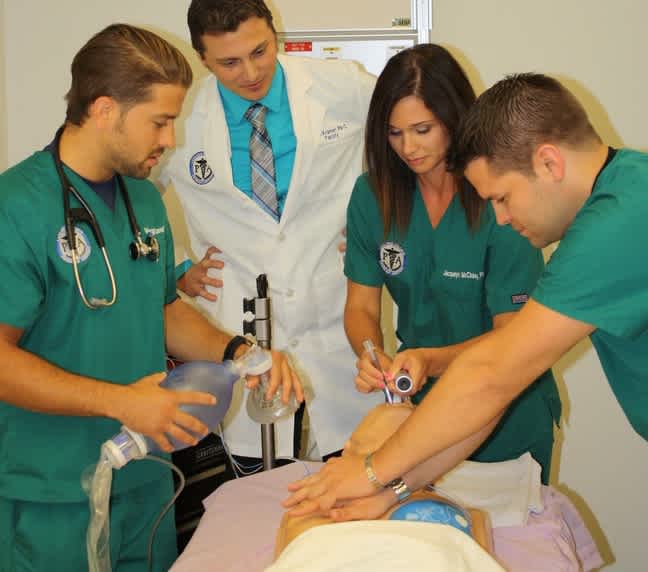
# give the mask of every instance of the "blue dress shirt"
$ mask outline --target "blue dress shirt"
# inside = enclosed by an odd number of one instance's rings
[[[294,130],[283,69],[278,61],[272,83],[266,96],[257,101],[268,108],[265,121],[265,125],[271,140],[275,162],[275,172],[279,213],[282,214],[292,174],[297,143]],[[218,88],[221,98],[229,131],[232,155],[231,160],[234,186],[252,198],[251,170],[249,151],[249,141],[252,130],[251,124],[243,117],[252,102],[239,96],[218,83]]]

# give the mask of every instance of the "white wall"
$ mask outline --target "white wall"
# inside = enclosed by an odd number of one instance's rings
[[[637,0],[618,0],[614,3],[597,0],[546,0],[540,3],[527,0],[434,0],[433,39],[448,46],[466,67],[479,91],[509,72],[535,70],[564,76],[585,102],[598,130],[610,143],[648,149],[648,119],[644,110],[648,95],[648,83],[643,59],[648,50],[648,39],[643,31],[648,20],[648,4]],[[63,96],[69,86],[69,66],[73,55],[88,37],[112,21],[125,21],[150,27],[176,43],[190,57],[196,73],[203,73],[190,47],[185,23],[188,0],[114,0],[105,3],[82,0],[0,0],[0,47],[4,25],[4,52],[0,52],[0,97],[6,81],[6,116],[3,111],[4,96],[0,101],[0,168],[14,163],[48,142],[65,115]],[[557,367],[568,414],[561,437],[565,441],[556,462],[560,470],[553,477],[585,513],[609,562],[615,556],[617,562],[605,570],[631,572],[648,569],[648,547],[643,526],[648,503],[643,487],[648,475],[648,447],[630,428],[611,393],[588,342],[573,350]],[[338,28],[373,27],[402,14],[407,0],[368,0],[371,10],[358,9],[359,0],[343,2]],[[317,22],[323,22],[335,12],[330,2],[295,0],[273,0],[280,24],[286,22],[293,27],[309,27],[313,22],[296,23],[293,19],[307,4],[309,17],[323,11]],[[176,223],[181,218],[171,193],[164,198]]]

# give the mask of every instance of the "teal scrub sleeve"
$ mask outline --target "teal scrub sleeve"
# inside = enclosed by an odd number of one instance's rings
[[[36,250],[33,245],[29,243],[24,234],[31,232],[35,238],[38,228],[24,223],[18,225],[16,219],[21,217],[9,214],[6,202],[0,208],[0,244],[4,245],[0,257],[0,322],[21,329],[25,329],[35,322],[45,299],[44,290],[44,275],[40,261],[44,255]]]
[[[177,282],[189,269],[193,264],[191,260],[188,259],[175,266],[175,278]]]
[[[605,197],[586,207],[580,212],[552,257],[533,297],[538,302],[560,313],[620,337],[636,338],[648,329],[648,265],[643,258],[645,254],[642,249],[648,242],[648,202],[643,192],[640,200],[627,205],[620,205],[615,197]]]
[[[503,313],[518,311],[530,297],[544,268],[544,264],[541,251],[532,246],[527,239],[518,234],[508,225],[504,226],[494,225],[492,229],[487,252],[485,279],[486,302],[492,316]]]
[[[164,258],[166,265],[166,288],[165,303],[169,304],[178,298],[176,286],[177,281],[176,276],[175,261],[174,242],[171,228],[168,219],[165,222],[165,251]]]
[[[361,175],[356,181],[347,209],[347,239],[344,269],[345,275],[352,281],[362,285],[373,287],[381,287],[384,282],[384,275],[379,263],[379,249],[383,233],[381,216],[375,198],[365,175]]]

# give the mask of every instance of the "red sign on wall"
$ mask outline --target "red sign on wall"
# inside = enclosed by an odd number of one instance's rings
[[[312,52],[312,41],[301,41],[299,42],[291,41],[284,43],[284,50],[286,53],[295,52]]]

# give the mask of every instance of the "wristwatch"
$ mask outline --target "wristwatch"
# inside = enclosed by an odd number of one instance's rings
[[[250,341],[246,337],[239,335],[235,335],[230,341],[227,345],[224,351],[223,356],[223,361],[232,360],[234,359],[237,349],[242,345],[252,345]]]
[[[373,453],[370,453],[365,457],[364,462],[364,466],[367,477],[371,484],[378,490],[383,489],[385,485],[379,482],[377,478],[373,469],[372,463]]]
[[[402,478],[397,478],[389,482],[387,486],[393,490],[397,497],[399,504],[403,502],[411,496],[412,492],[404,482]]]

